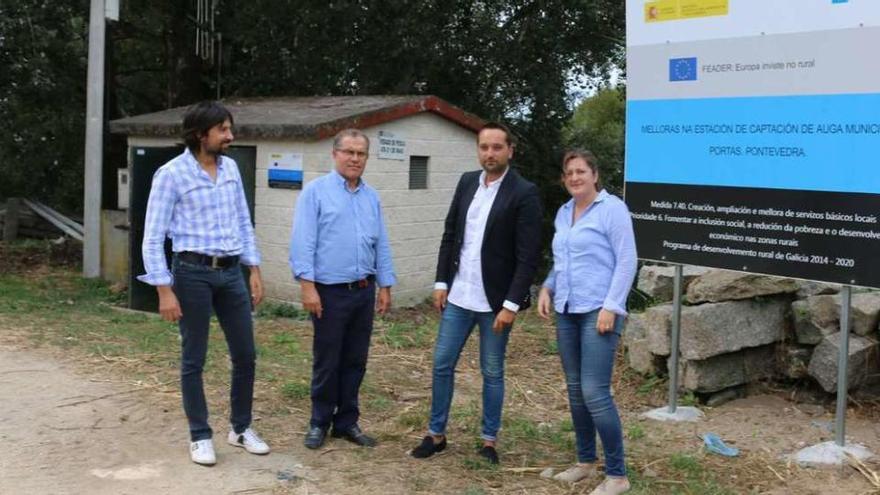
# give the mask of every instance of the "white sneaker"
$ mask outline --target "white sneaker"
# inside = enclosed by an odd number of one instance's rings
[[[247,428],[245,431],[239,434],[234,432],[234,430],[230,430],[227,439],[228,443],[233,446],[242,447],[248,452],[253,454],[264,455],[270,453],[270,448],[251,428]]]
[[[575,483],[584,479],[594,477],[598,474],[595,463],[579,463],[553,476],[553,479],[564,482]]]
[[[216,464],[216,457],[212,440],[210,439],[201,440],[192,442],[190,448],[191,460],[195,463],[202,465],[208,465],[208,466]]]
[[[619,495],[630,490],[631,486],[627,478],[621,477],[606,477],[604,481],[589,494],[592,495]]]

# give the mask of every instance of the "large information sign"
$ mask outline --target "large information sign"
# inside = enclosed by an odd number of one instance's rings
[[[708,266],[880,288],[880,55],[880,0],[627,0],[627,99],[625,197],[633,216],[640,258]]]

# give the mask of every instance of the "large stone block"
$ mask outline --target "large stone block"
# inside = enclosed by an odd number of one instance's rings
[[[652,354],[648,349],[646,340],[642,339],[630,341],[626,348],[626,353],[627,363],[632,370],[644,375],[659,375],[663,370],[662,368],[663,358]]]
[[[644,313],[633,313],[627,318],[625,327],[623,333],[623,341],[626,352],[627,363],[630,368],[642,374],[648,375],[657,374],[661,370],[662,360],[650,352],[648,342],[646,338],[645,319]]]
[[[801,344],[810,345],[817,345],[827,336],[839,331],[840,305],[840,296],[826,295],[810,296],[803,300],[794,301],[791,306],[797,342]]]
[[[645,321],[645,312],[640,313],[630,313],[625,320],[622,334],[622,338],[624,345],[631,340],[638,339],[646,339],[646,331],[644,323]]]
[[[880,320],[880,292],[865,292],[852,294],[851,307],[851,315],[852,331],[856,334],[862,336],[866,336],[876,331]]]
[[[643,265],[639,271],[637,281],[637,288],[651,296],[656,302],[665,302],[673,300],[674,278],[674,266]],[[686,291],[688,285],[697,277],[711,270],[705,267],[690,265],[684,265],[683,270],[682,291]]]
[[[760,301],[751,300],[704,304],[696,306],[682,307],[680,344],[679,349],[683,358],[689,360],[702,360],[710,357],[733,352],[746,348],[762,346],[783,340],[785,328],[785,317],[789,304],[786,299],[773,298]]]
[[[838,360],[841,332],[827,336],[815,349],[808,368],[808,372],[820,385],[824,390],[830,393],[835,392],[837,387]],[[868,376],[877,370],[877,343],[869,339],[850,334],[848,352],[847,375],[847,389],[853,389],[860,385]]]
[[[755,297],[786,293],[795,293],[799,289],[797,280],[724,270],[712,270],[696,278],[688,287],[686,297],[691,304],[747,299]]]
[[[803,299],[812,296],[818,295],[837,294],[840,290],[840,285],[828,283],[812,281],[799,280],[797,283],[799,288],[795,296],[799,299]]]
[[[672,303],[651,307],[640,313],[631,313],[627,319],[624,335],[624,343],[631,339],[643,341],[642,345],[647,346],[646,350],[655,356],[670,356],[671,325]]]
[[[792,309],[798,342],[802,344],[818,344],[825,337],[840,330],[841,299],[839,295],[822,295],[809,297],[803,300],[792,302]],[[860,292],[852,295],[851,304],[851,329],[853,333],[862,336],[870,335],[877,330],[880,319],[880,292]]]
[[[643,313],[644,317],[644,326],[649,349],[652,354],[659,356],[666,356],[670,355],[671,343],[671,319],[673,308],[672,304],[665,304],[649,308]]]
[[[775,345],[767,345],[716,356],[702,360],[684,360],[680,363],[681,383],[684,388],[691,391],[703,393],[715,392],[730,387],[743,384],[762,379],[772,377],[775,371]]]

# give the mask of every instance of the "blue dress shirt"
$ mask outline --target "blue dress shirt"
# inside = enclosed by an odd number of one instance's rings
[[[353,192],[348,189],[345,180],[335,169],[326,175],[312,181],[305,186],[296,203],[290,246],[289,263],[295,278],[326,284],[348,283],[375,275],[379,287],[390,287],[396,283],[388,237],[383,218],[380,200],[377,192],[362,180]]]
[[[575,205],[572,199],[560,207],[555,218],[555,233],[552,244],[554,263],[543,285],[551,291],[555,310],[560,313],[564,312],[567,303],[569,313],[584,313],[603,308],[620,315],[626,315],[626,300],[637,269],[637,257],[630,213],[624,202],[603,190],[583,214],[572,224],[573,213]]]
[[[218,156],[216,180],[212,179],[200,165],[190,150],[186,149],[183,153],[159,168],[154,175],[148,201],[142,249],[143,260],[146,274],[136,277],[141,281],[154,286],[170,285],[174,282],[165,257],[164,244],[166,236],[172,239],[172,252],[190,251],[212,256],[229,256],[240,255],[242,264],[253,266],[260,265],[260,257],[239,170],[234,160],[226,156]]]

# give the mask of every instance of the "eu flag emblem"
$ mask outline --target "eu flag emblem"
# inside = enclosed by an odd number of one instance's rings
[[[669,60],[669,81],[693,81],[697,80],[697,57],[691,57],[689,58],[677,58]]]

